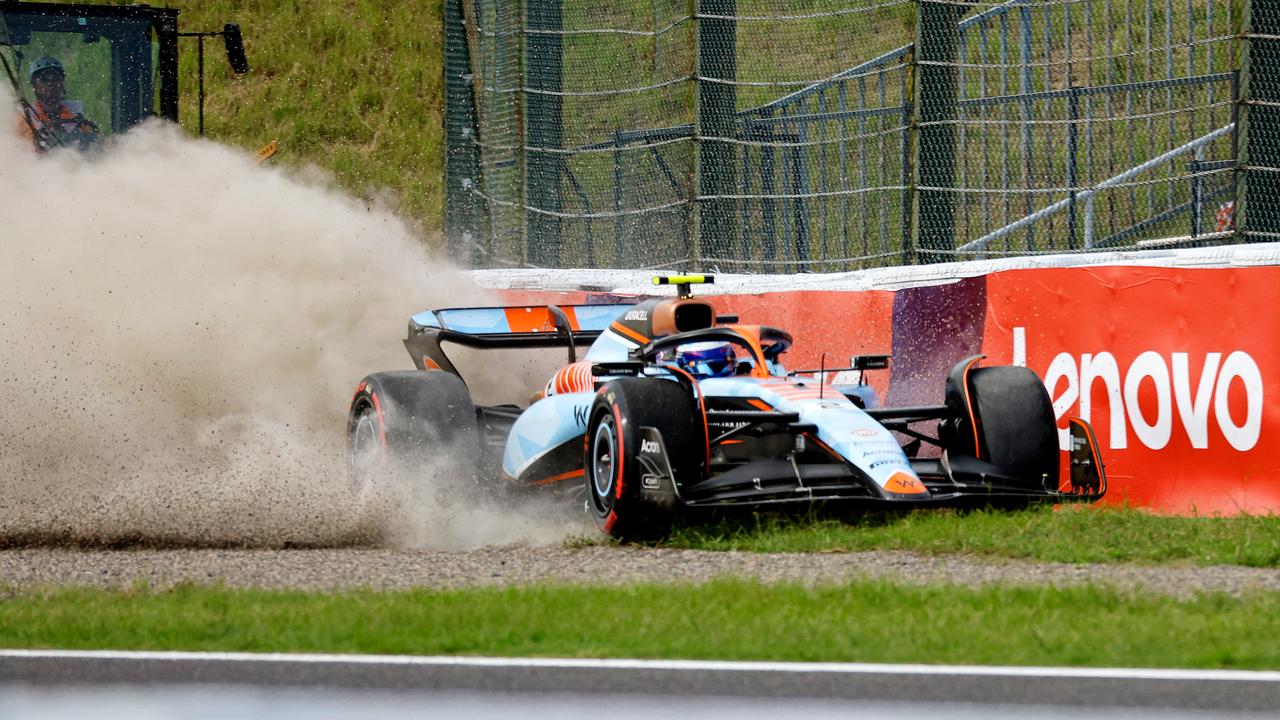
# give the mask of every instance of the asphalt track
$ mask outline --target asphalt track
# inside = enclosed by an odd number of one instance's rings
[[[1273,716],[1280,708],[1280,672],[796,663],[320,655],[216,653],[0,650],[0,687],[171,686],[209,685],[266,688],[310,688],[331,690],[466,693],[551,697],[561,694],[700,700],[714,698],[850,701],[944,707],[953,705],[1150,710],[1167,709],[1236,717]]]

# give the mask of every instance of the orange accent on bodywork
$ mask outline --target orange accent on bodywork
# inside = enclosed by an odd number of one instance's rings
[[[554,317],[547,307],[539,307],[531,306],[525,307],[504,308],[504,313],[511,331],[519,333],[534,332],[554,332],[556,328]],[[580,329],[573,307],[561,308],[569,321],[571,331]]]
[[[766,366],[765,359],[760,339],[759,325],[729,325],[728,327],[736,331],[746,339],[755,362],[750,374],[751,377],[766,378],[771,377]]]
[[[1089,446],[1091,458],[1094,465],[1098,470],[1099,476],[1103,481],[1102,489],[1105,489],[1105,469],[1102,463],[1099,455],[1095,437],[1090,426],[1080,418],[1073,417],[1069,419],[1069,424],[1077,424],[1084,430],[1084,434]],[[1070,452],[1068,452],[1068,458],[1067,462],[1068,472],[1070,471]],[[1063,482],[1060,478],[1059,488],[1063,488]],[[1069,485],[1070,479],[1069,477],[1065,479]]]
[[[899,494],[923,494],[927,493],[927,489],[919,479],[904,472],[899,471],[893,474],[885,484],[885,490]]]
[[[530,484],[537,486],[543,486],[557,483],[565,481],[584,477],[585,472],[584,469],[577,469],[531,482]]]
[[[710,466],[710,441],[704,397],[699,389],[697,395],[700,414],[702,421],[704,433],[705,461],[704,469],[709,472]],[[671,371],[682,375],[688,379],[694,388],[701,388],[695,378],[688,372],[680,368],[673,366],[668,366],[667,369]]]
[[[816,436],[810,433],[805,433],[804,436],[830,455],[837,460],[842,461],[845,459],[832,448]]]
[[[644,335],[629,328],[619,322],[615,321],[610,326],[610,330],[642,345],[646,345],[650,342],[650,338],[645,337]]]
[[[748,399],[748,404],[762,411],[769,411],[773,410],[773,406],[764,401],[757,399]]]
[[[595,363],[588,361],[581,361],[567,366],[556,372],[548,386],[557,394],[590,391],[594,389],[594,378],[591,374],[591,369]]]

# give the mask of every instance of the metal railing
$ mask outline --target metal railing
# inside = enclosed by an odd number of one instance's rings
[[[732,8],[749,0],[696,0],[694,6],[723,8],[662,21],[655,14],[652,31],[552,23],[536,28],[540,53],[550,38],[634,36],[652,43],[650,78],[600,78],[573,88],[574,73],[503,88],[535,56],[510,44],[519,32],[480,31],[506,54],[480,67],[493,71],[485,90],[502,114],[487,125],[487,141],[463,134],[487,173],[505,182],[452,181],[489,209],[492,244],[506,243],[505,263],[536,263],[531,249],[518,259],[521,244],[554,243],[559,263],[629,267],[696,266],[746,270],[841,270],[961,257],[1137,247],[1175,230],[1196,241],[1209,238],[1207,203],[1235,197],[1236,117],[1240,86],[1233,5],[1207,0],[1007,0],[1000,2],[912,0],[918,39],[769,100],[710,123],[698,96],[729,86],[757,98],[763,87],[792,85],[733,74],[752,48],[729,45],[737,61],[694,59],[692,76],[662,74],[680,65],[661,54],[686,42],[706,54],[705,25],[754,27],[775,16],[780,27],[820,16],[863,16],[909,4],[904,0],[858,6],[859,0],[820,0],[821,12],[787,11],[787,0],[737,15]],[[558,115],[520,101],[521,93],[543,104],[554,96],[575,104]],[[718,213],[727,239],[706,243],[707,218]],[[644,109],[678,122],[645,127]],[[565,130],[541,128],[548,117],[565,117]],[[511,7],[510,0],[473,0],[477,6]],[[707,183],[708,168],[733,175]],[[492,7],[476,16],[498,22]]]

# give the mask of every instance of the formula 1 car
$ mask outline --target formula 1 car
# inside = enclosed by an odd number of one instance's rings
[[[360,381],[350,408],[348,434],[354,469],[363,482],[373,482],[390,466],[447,450],[476,458],[476,467],[501,467],[501,475],[520,486],[577,485],[585,493],[585,505],[602,531],[617,538],[653,538],[669,531],[673,519],[696,509],[835,501],[902,507],[997,505],[1097,500],[1107,492],[1105,475],[1092,429],[1080,418],[1067,421],[1071,449],[1062,463],[1057,422],[1045,385],[1024,367],[978,367],[982,355],[964,359],[946,376],[943,405],[885,408],[867,384],[838,385],[826,382],[829,372],[789,371],[781,363],[793,337],[778,327],[740,324],[736,317],[718,316],[709,301],[689,295],[690,284],[712,281],[710,276],[655,277],[655,284],[677,284],[679,295],[633,304],[458,308],[426,311],[413,316],[405,344],[418,369],[373,374]],[[529,406],[474,406],[464,380],[441,346],[446,342],[474,348],[567,348],[568,362],[535,395]],[[843,370],[861,374],[888,367],[889,356],[860,356]]]

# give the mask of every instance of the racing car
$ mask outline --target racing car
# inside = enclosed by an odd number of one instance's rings
[[[622,304],[447,308],[414,314],[404,343],[417,369],[372,374],[360,381],[349,409],[348,440],[357,481],[374,484],[389,471],[441,453],[470,458],[520,487],[565,486],[579,488],[587,510],[604,533],[619,539],[660,538],[675,519],[701,509],[837,502],[910,508],[1099,500],[1106,492],[1106,476],[1092,428],[1080,418],[1068,419],[1069,452],[1060,454],[1058,424],[1045,386],[1029,368],[1009,366],[981,367],[982,355],[962,359],[944,379],[943,404],[911,407],[882,407],[865,374],[889,367],[890,356],[857,356],[846,369],[788,370],[782,360],[794,340],[783,328],[739,323],[738,317],[719,315],[707,299],[692,296],[691,285],[714,281],[712,276],[687,275],[655,277],[657,285],[675,285],[678,294]],[[568,362],[534,393],[529,405],[476,406],[458,369],[443,349],[447,343],[473,348],[565,348]],[[831,376],[857,378],[851,385],[832,382]]]

